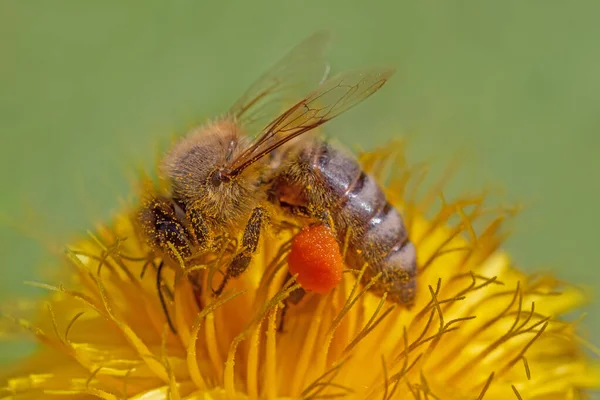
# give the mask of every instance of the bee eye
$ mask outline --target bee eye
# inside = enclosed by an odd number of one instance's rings
[[[216,169],[210,174],[209,179],[210,183],[215,187],[221,186],[220,185],[224,182],[226,182],[230,180],[228,176],[224,173],[223,169]]]

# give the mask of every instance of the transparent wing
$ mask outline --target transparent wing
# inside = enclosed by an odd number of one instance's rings
[[[261,76],[230,109],[230,114],[252,134],[252,128],[258,124],[258,129],[262,128],[266,122],[282,112],[286,105],[288,106],[327,78],[329,67],[324,57],[330,40],[330,34],[326,31],[318,31],[295,47]]]
[[[305,98],[298,102],[267,125],[262,132],[247,149],[231,162],[227,168],[229,176],[236,176],[248,166],[290,140],[319,126],[343,113],[369,97],[383,86],[395,71],[390,68],[371,68],[346,72],[336,76],[325,82]]]

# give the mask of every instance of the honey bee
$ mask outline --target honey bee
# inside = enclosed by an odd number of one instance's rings
[[[412,304],[415,295],[416,253],[399,212],[388,202],[384,193],[373,177],[363,171],[354,157],[319,136],[306,134],[358,104],[380,89],[393,74],[394,69],[377,67],[345,72],[327,79],[329,68],[323,57],[329,35],[325,32],[318,32],[297,46],[269,70],[221,117],[193,130],[175,144],[165,155],[159,169],[171,186],[168,195],[156,195],[144,202],[139,214],[140,227],[153,247],[167,251],[173,247],[186,258],[209,248],[216,238],[225,235],[241,239],[227,268],[221,284],[214,292],[219,295],[229,279],[237,277],[246,270],[255,252],[270,209],[276,209],[289,220],[321,222],[333,227],[338,243],[347,245],[346,262],[350,268],[361,269],[367,262],[366,279],[381,272],[383,277],[370,289],[377,293],[387,292],[392,301],[408,306]],[[298,93],[307,85],[317,87],[307,95]],[[256,132],[255,139],[247,136]]]

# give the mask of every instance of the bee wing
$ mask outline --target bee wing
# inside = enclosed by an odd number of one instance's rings
[[[230,176],[236,176],[247,167],[265,155],[292,139],[321,125],[343,113],[369,97],[383,86],[395,71],[390,68],[374,68],[345,72],[326,81],[313,92],[284,112],[265,127],[262,132],[249,147],[228,165],[227,169]]]
[[[286,101],[289,105],[307,92],[306,87],[312,88],[325,80],[329,71],[329,66],[324,57],[330,40],[330,34],[326,31],[318,31],[295,47],[261,76],[230,109],[230,115],[237,119],[248,131],[252,132],[252,127],[257,125],[259,130],[265,123],[280,113],[285,107]],[[263,125],[258,125],[261,121]]]

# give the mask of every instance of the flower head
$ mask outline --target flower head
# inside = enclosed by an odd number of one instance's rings
[[[37,315],[30,322],[13,315],[10,320],[34,335],[40,344],[38,352],[11,370],[0,384],[2,398],[203,399],[307,399],[330,398],[371,399],[579,399],[586,389],[600,387],[600,370],[584,353],[574,323],[560,321],[559,316],[580,306],[587,299],[580,291],[549,276],[532,276],[519,271],[499,248],[504,236],[501,230],[504,214],[485,209],[482,198],[464,198],[449,203],[440,196],[440,184],[415,200],[420,173],[407,165],[397,146],[361,155],[362,167],[385,183],[390,202],[401,210],[418,253],[419,270],[416,302],[409,310],[367,290],[375,282],[360,280],[364,271],[345,271],[339,286],[326,294],[311,293],[295,306],[284,301],[299,285],[287,278],[286,258],[292,234],[285,230],[268,234],[247,272],[229,283],[225,292],[216,298],[207,287],[227,253],[226,248],[192,265],[181,260],[179,268],[161,268],[160,259],[137,234],[129,211],[119,215],[111,225],[103,226],[67,251],[65,265],[72,269],[71,279],[56,286],[37,284],[51,292],[44,302],[36,303]],[[383,176],[390,161],[394,167],[392,176]],[[441,197],[441,207],[434,212],[433,203]],[[280,328],[283,307],[286,315]]]

